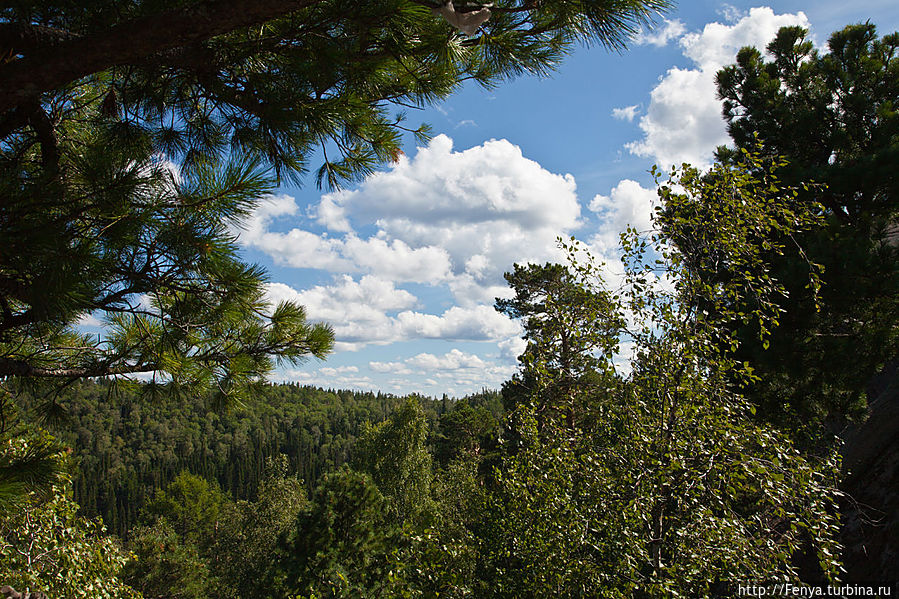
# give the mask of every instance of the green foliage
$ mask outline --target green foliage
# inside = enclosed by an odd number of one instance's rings
[[[127,558],[115,539],[105,535],[105,529],[99,521],[86,519],[77,515],[78,506],[62,486],[53,486],[47,493],[52,496],[44,500],[33,494],[27,495],[14,511],[0,513],[0,580],[19,590],[41,591],[52,597],[120,599],[139,599],[140,595],[121,581],[120,572]]]
[[[600,587],[608,597],[704,596],[725,592],[734,581],[798,577],[798,556],[814,554],[818,575],[831,580],[837,576],[836,454],[816,462],[804,457],[778,430],[753,422],[751,404],[735,390],[732,381],[753,379],[752,369],[733,358],[740,341],[732,326],[737,322],[765,340],[776,325],[783,285],[771,275],[764,258],[782,249],[777,240],[815,224],[815,215],[750,155],[751,169],[722,165],[703,175],[690,168],[675,172],[660,190],[662,205],[657,220],[658,232],[647,239],[632,231],[622,235],[626,284],[582,318],[610,336],[599,347],[616,347],[618,330],[601,324],[626,322],[625,337],[633,349],[629,369],[615,371],[615,353],[593,353],[606,377],[604,386],[577,388],[585,412],[578,425],[552,435],[541,432],[534,401],[518,408],[514,422],[520,443],[497,472],[482,558],[495,596],[583,596]],[[575,242],[569,247],[568,277],[586,293],[601,293],[605,288],[598,267]],[[544,385],[541,367],[534,368],[534,394],[553,389],[553,369]],[[719,206],[720,214],[713,220],[693,206]],[[817,269],[806,262],[806,280],[815,288]],[[690,243],[699,251],[682,254],[678,247]],[[716,276],[706,276],[712,265]]]
[[[128,582],[146,597],[170,597],[197,599],[214,596],[209,592],[215,581],[204,551],[215,543],[220,526],[224,524],[221,515],[228,499],[216,485],[201,477],[182,471],[163,489],[158,489],[154,498],[147,503],[142,512],[144,525],[135,527],[128,544],[135,556],[128,563],[125,571]]]
[[[607,524],[612,514],[604,513],[611,505],[597,502],[596,490],[587,488],[584,477],[602,477],[590,459],[594,454],[581,461],[565,439],[579,433],[570,432],[564,437],[541,434],[533,409],[520,407],[515,419],[520,441],[516,453],[504,460],[496,475],[495,488],[488,496],[485,513],[481,519],[485,597],[547,596],[572,597],[588,595],[596,589],[603,589],[603,596],[614,597],[619,581],[608,582],[602,575],[614,563],[602,546],[614,544],[618,535],[626,534],[624,530],[613,531]]]
[[[80,466],[74,489],[91,513],[98,513],[127,539],[129,549],[137,556],[127,564],[127,581],[147,596],[212,596],[228,594],[243,581],[252,580],[257,595],[279,599],[287,594],[286,574],[299,568],[294,557],[276,558],[272,549],[314,510],[302,489],[315,488],[323,475],[345,462],[366,428],[371,432],[366,448],[386,452],[384,456],[370,454],[373,463],[412,469],[403,476],[385,476],[382,484],[405,497],[415,521],[402,521],[392,500],[380,500],[380,512],[372,533],[390,532],[389,551],[379,559],[395,574],[391,592],[464,595],[477,586],[475,534],[485,499],[478,472],[486,472],[498,460],[495,436],[503,414],[498,392],[487,391],[459,400],[432,400],[284,385],[267,386],[262,397],[234,413],[207,413],[202,402],[142,402],[139,395],[123,389],[111,396],[109,384],[85,382],[72,385],[59,399],[71,417],[64,436],[74,447],[73,457]],[[432,476],[427,440],[436,440],[448,464]],[[297,540],[293,555],[304,554],[312,536]],[[396,448],[384,438],[413,433]],[[233,502],[217,490],[216,480],[228,494],[242,498]],[[136,526],[138,511],[153,524]],[[302,482],[289,473],[296,471],[310,477]]]
[[[315,494],[312,509],[299,517],[294,535],[287,542],[284,550],[288,588],[304,597],[346,597],[397,596],[390,591],[397,588],[400,568],[393,556],[403,541],[399,528],[388,515],[388,504],[369,477],[345,467],[325,476]]]
[[[242,263],[230,228],[252,209],[259,197],[272,189],[258,162],[249,159],[222,166],[210,166],[176,178],[146,138],[119,140],[115,124],[101,122],[90,128],[68,129],[57,136],[60,154],[59,169],[67,175],[49,185],[38,171],[35,180],[16,180],[24,167],[11,159],[23,149],[4,145],[0,174],[9,195],[2,219],[4,235],[18,251],[4,256],[1,268],[10,293],[4,292],[5,314],[0,342],[0,375],[20,377],[20,383],[33,388],[54,387],[82,377],[159,371],[167,374],[175,391],[215,389],[221,400],[245,396],[252,384],[272,369],[276,360],[299,361],[308,356],[324,357],[332,345],[330,328],[306,323],[304,309],[288,302],[273,306],[264,297],[264,277],[260,268]],[[106,329],[101,336],[83,336],[73,328],[83,315],[92,313],[105,320]]]
[[[412,532],[405,552],[400,554],[400,562],[404,564],[404,577],[410,589],[425,597],[457,597],[488,596],[489,581],[483,579],[484,573],[482,555],[483,537],[490,513],[487,509],[489,498],[481,472],[486,461],[483,457],[460,452],[460,456],[435,472],[432,488],[435,516],[427,528]]]
[[[265,157],[279,174],[293,177],[304,170],[310,152],[328,142],[341,158],[326,162],[318,177],[331,183],[363,174],[399,150],[399,122],[389,111],[395,107],[424,105],[446,96],[469,78],[488,86],[520,73],[547,73],[576,42],[595,42],[622,49],[629,36],[670,5],[662,0],[637,0],[534,5],[508,0],[491,5],[491,17],[477,36],[461,36],[428,10],[437,4],[384,0],[360,5],[340,1],[274,4],[252,12],[250,3],[232,2],[229,10],[244,13],[242,17],[221,13],[195,18],[196,3],[137,1],[125,9],[97,5],[81,6],[44,2],[2,11],[16,44],[12,55],[19,74],[49,47],[63,53],[69,36],[86,39],[105,38],[105,44],[84,60],[83,79],[64,72],[39,83],[32,80],[52,64],[40,64],[18,84],[35,86],[19,95],[32,100],[79,92],[86,83],[98,84],[92,106],[103,116],[120,118],[125,135],[146,131],[159,150],[192,168],[231,151]],[[149,40],[116,38],[117,29],[139,23]],[[26,37],[21,32],[36,23],[59,32],[59,38]],[[0,108],[7,110],[28,100],[5,98]],[[182,30],[164,31],[174,20]]]
[[[309,511],[309,504],[301,481],[288,474],[289,468],[286,456],[280,455],[267,459],[256,502],[241,501],[225,504],[221,512],[220,525],[216,531],[214,542],[210,544],[207,561],[216,575],[220,588],[211,596],[226,596],[246,581],[253,581],[255,596],[278,596],[277,580],[279,576],[273,550],[277,545],[280,537],[292,531],[300,514]]]
[[[730,164],[717,164],[706,174],[689,167],[671,171],[669,180],[658,189],[662,203],[655,220],[663,239],[676,245],[678,251],[666,253],[667,268],[677,279],[678,291],[706,335],[717,338],[728,352],[736,350],[741,340],[733,332],[741,327],[766,347],[784,309],[780,305],[789,295],[786,282],[777,278],[768,261],[793,251],[803,260],[803,271],[789,283],[806,285],[814,302],[821,287],[819,265],[810,262],[795,236],[814,229],[821,224],[819,205],[799,198],[799,193],[809,191],[809,186],[789,187],[778,179],[785,162],[764,159],[744,150],[738,163],[733,158]],[[652,307],[651,269],[635,263],[630,269],[643,268],[644,272],[635,274],[635,289],[629,293],[629,299],[639,310],[648,310],[653,319],[664,318],[668,305]],[[625,238],[625,247],[638,255],[647,249],[639,239]]]
[[[151,520],[164,519],[171,523],[173,529],[177,535],[186,541],[196,543],[204,539],[210,539],[214,534],[220,520],[220,514],[226,498],[219,488],[205,479],[187,472],[182,472],[164,489],[157,490],[156,495],[145,507],[145,517]]]
[[[597,374],[602,368],[601,356],[611,354],[617,345],[616,336],[623,323],[617,318],[596,318],[597,314],[612,315],[611,296],[607,291],[582,286],[565,266],[555,264],[521,266],[516,264],[512,273],[506,273],[505,278],[515,292],[512,299],[496,299],[496,309],[512,318],[521,318],[528,344],[520,359],[523,371],[503,388],[507,409],[513,409],[516,403],[540,400],[535,407],[540,429],[549,421],[563,417],[568,428],[574,427],[577,414],[581,411],[577,403],[578,390],[601,382]]]
[[[138,527],[133,532],[129,545],[134,557],[127,563],[124,573],[126,581],[141,593],[144,599],[205,599],[212,596],[208,591],[211,581],[208,565],[199,557],[196,546],[184,542],[167,519],[160,519],[150,525]]]
[[[728,392],[721,377],[709,379],[704,364],[669,340],[661,340],[636,358],[633,373],[613,397],[595,397],[598,424],[568,440],[541,438],[533,427],[524,448],[503,468],[493,511],[496,573],[499,596],[519,596],[531,588],[561,596],[580,596],[600,587],[608,597],[707,596],[721,583],[774,576],[798,577],[792,558],[812,541],[830,577],[835,574],[837,521],[832,517],[835,475],[833,464],[809,465],[777,432],[752,425],[745,402]]]
[[[74,449],[74,495],[86,515],[101,516],[111,531],[126,539],[145,504],[184,470],[215,483],[236,499],[255,500],[268,458],[286,454],[290,470],[302,479],[307,494],[311,494],[323,474],[346,462],[365,422],[381,422],[403,403],[406,398],[389,395],[286,385],[263,386],[254,400],[237,409],[211,412],[209,402],[199,399],[145,401],[140,391],[87,381],[72,385],[56,399],[69,416],[57,429],[60,440]],[[431,419],[443,404],[423,402]],[[20,397],[18,401],[30,410],[41,402]],[[35,426],[27,418],[22,426]]]
[[[803,437],[815,443],[824,425],[836,432],[864,410],[864,391],[872,376],[899,351],[899,259],[894,241],[899,192],[895,166],[899,152],[899,55],[899,33],[878,37],[873,23],[848,26],[830,37],[827,54],[815,49],[804,28],[783,27],[767,47],[770,59],[754,48],[741,49],[734,64],[717,73],[718,93],[724,101],[724,116],[737,150],[718,149],[722,160],[740,159],[740,150],[759,150],[765,158],[782,157],[789,162],[778,173],[785,183],[799,188],[800,182],[815,182],[824,185],[798,191],[797,200],[826,219],[826,226],[795,236],[810,260],[822,266],[822,287],[817,298],[804,287],[806,257],[790,250],[782,256],[766,255],[773,272],[789,294],[779,302],[785,310],[767,348],[744,334],[741,358],[750,362],[760,377],[749,392],[764,418],[789,428],[798,421],[810,423]],[[794,241],[784,236],[774,238],[791,246]]]
[[[43,591],[51,596],[80,597],[136,598],[140,597],[121,582],[119,574],[127,557],[113,537],[106,535],[106,529],[99,519],[91,520],[78,515],[79,507],[72,499],[70,474],[72,463],[68,450],[43,429],[31,427],[19,420],[15,407],[4,401],[0,406],[0,581],[20,590]]]
[[[309,509],[301,481],[290,475],[287,457],[282,455],[266,460],[256,501],[230,501],[212,484],[200,477],[182,473],[147,505],[143,515],[153,524],[137,527],[132,531],[129,545],[136,556],[127,565],[127,580],[146,597],[207,597],[228,596],[248,582],[253,580],[254,595],[262,597],[282,597],[283,572],[279,569],[275,554],[279,539],[294,530],[298,516]]]
[[[428,423],[420,403],[414,400],[408,400],[391,414],[388,419],[376,425],[366,423],[354,450],[353,461],[358,470],[368,473],[388,502],[389,510],[399,523],[426,515],[430,507],[430,490],[432,459],[427,447],[428,433]]]
[[[52,484],[66,482],[66,472],[69,466],[64,452],[55,439],[43,430],[29,430],[18,423],[5,430],[0,429],[0,512],[15,509],[29,494],[52,496]],[[13,414],[4,414],[4,418],[11,418]],[[1,411],[7,406],[0,406]]]
[[[459,457],[466,457],[477,458],[494,449],[500,424],[495,415],[485,406],[472,407],[469,403],[460,401],[453,409],[441,415],[439,421],[440,436],[436,439],[434,452],[437,459],[443,465]]]

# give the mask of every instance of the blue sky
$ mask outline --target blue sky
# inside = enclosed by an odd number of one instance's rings
[[[487,387],[496,388],[516,370],[515,357],[523,347],[518,324],[493,311],[493,297],[508,293],[501,275],[516,262],[559,260],[555,237],[573,235],[587,244],[596,255],[614,260],[617,235],[628,223],[646,229],[655,196],[648,172],[652,164],[707,163],[714,148],[727,140],[713,86],[714,73],[744,45],[764,45],[781,25],[806,25],[821,48],[832,30],[870,19],[883,34],[899,30],[899,2],[875,0],[722,4],[706,1],[683,2],[656,28],[635,39],[628,50],[617,54],[598,47],[577,49],[551,78],[521,78],[488,91],[471,85],[436,107],[408,114],[409,124],[430,123],[435,137],[424,149],[409,139],[402,160],[354,187],[335,193],[317,193],[311,181],[305,188],[286,187],[263,202],[239,237],[247,259],[265,266],[271,275],[270,297],[302,302],[312,319],[329,322],[336,330],[337,350],[325,361],[280,369],[273,378],[336,388],[379,389],[385,392],[459,396]]]

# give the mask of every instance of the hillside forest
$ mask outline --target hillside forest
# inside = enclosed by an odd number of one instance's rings
[[[339,339],[295,302],[270,300],[265,269],[246,261],[233,231],[284,181],[311,179],[328,190],[358,181],[401,155],[403,134],[428,139],[428,127],[407,128],[397,111],[441,102],[470,80],[489,88],[513,77],[548,74],[576,44],[593,43],[617,50],[674,8],[665,0],[461,3],[379,0],[362,5],[336,0],[136,0],[132,2],[38,1],[0,6],[0,374],[0,595],[10,598],[204,599],[251,596],[273,599],[407,597],[731,597],[747,583],[835,584],[899,580],[899,385],[899,256],[896,232],[899,195],[899,33],[881,35],[872,23],[846,25],[818,49],[802,26],[783,27],[765,48],[745,47],[715,77],[730,138],[709,168],[652,169],[659,199],[648,232],[629,227],[619,235],[620,264],[612,271],[575,237],[558,239],[560,262],[510,264],[496,311],[521,324],[525,346],[514,375],[501,386],[462,397],[399,395],[273,382],[281,367],[327,357]],[[100,335],[78,328],[85,313],[103,319]]]

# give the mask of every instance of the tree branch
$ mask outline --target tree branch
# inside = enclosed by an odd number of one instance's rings
[[[6,112],[0,119],[0,139],[4,139],[14,131],[23,127],[28,123],[28,112],[24,107],[20,105]]]
[[[117,25],[104,32],[35,48],[25,56],[0,67],[0,112],[8,111],[25,101],[38,98],[42,93],[59,88],[78,79],[114,66],[134,63],[157,53],[204,41],[216,36],[278,18],[320,2],[321,0],[206,0],[196,4],[133,20]]]
[[[8,377],[13,376],[43,378],[81,378],[120,375],[155,371],[159,369],[158,365],[152,364],[113,367],[106,365],[99,365],[88,367],[64,368],[50,368],[35,366],[26,361],[8,358],[0,358],[0,377]]]
[[[32,24],[10,23],[0,23],[0,52],[4,56],[10,55],[14,56],[21,55],[26,55],[36,49],[45,49],[79,37],[69,32],[61,29]]]
[[[30,113],[29,118],[29,122],[34,130],[41,147],[41,156],[42,164],[49,173],[57,173],[60,156],[57,139],[54,126],[48,115],[37,100],[28,102],[26,108]]]

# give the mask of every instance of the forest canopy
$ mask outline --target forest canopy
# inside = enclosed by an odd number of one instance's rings
[[[428,137],[427,126],[407,125],[404,112],[443,100],[469,80],[489,88],[517,75],[546,75],[578,42],[618,49],[670,6],[663,0],[462,3],[380,0],[362,5],[338,0],[140,0],[133,2],[19,2],[0,8],[0,235],[15,252],[0,252],[0,583],[54,597],[202,598],[249,592],[258,597],[707,597],[730,596],[741,581],[798,580],[827,584],[841,581],[846,509],[836,432],[863,412],[868,379],[895,356],[897,256],[894,243],[898,36],[878,37],[872,24],[851,26],[832,35],[827,55],[814,50],[802,28],[783,28],[766,50],[744,48],[716,80],[734,148],[720,148],[711,168],[653,169],[658,197],[650,231],[624,230],[616,282],[576,238],[559,239],[560,263],[509,265],[509,291],[494,307],[522,324],[525,349],[504,389],[451,400],[267,384],[267,377],[280,365],[326,357],[335,342],[330,327],[308,321],[302,305],[269,301],[265,270],[244,260],[233,230],[283,181],[337,188],[399,158],[404,136]],[[864,538],[860,549],[884,548],[879,573],[890,572],[890,540]],[[78,324],[89,315],[104,322],[100,335],[85,335]],[[887,511],[879,534],[896,523]]]

